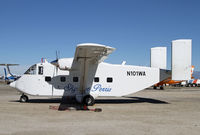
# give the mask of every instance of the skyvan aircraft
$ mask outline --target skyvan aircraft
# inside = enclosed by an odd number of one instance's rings
[[[74,96],[79,103],[83,103],[89,105],[93,105],[95,102],[95,98],[102,96],[106,97],[115,96],[122,96],[130,94],[144,89],[153,85],[166,78],[165,75],[170,72],[167,70],[160,70],[159,68],[155,68],[138,66],[125,65],[124,61],[122,65],[115,64],[111,64],[103,62],[115,49],[111,47],[99,44],[87,43],[77,45],[75,54],[74,58],[64,58],[56,60],[50,63],[45,60],[44,62],[38,63],[32,66],[16,81],[9,85],[19,90],[23,94],[20,98],[20,102],[28,102],[28,95],[41,96]]]

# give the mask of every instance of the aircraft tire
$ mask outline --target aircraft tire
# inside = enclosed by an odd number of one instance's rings
[[[27,95],[22,95],[20,98],[20,102],[25,103],[23,102],[28,102],[28,100],[29,100]]]
[[[153,89],[157,89],[157,87],[155,86],[153,86]]]
[[[95,104],[95,100],[94,99],[91,95],[86,95],[83,99],[83,104],[90,106],[93,106]]]
[[[160,86],[160,90],[164,90],[164,87],[162,86]]]

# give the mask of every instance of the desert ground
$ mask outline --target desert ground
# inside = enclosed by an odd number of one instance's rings
[[[60,106],[61,99],[58,98],[36,97],[29,96],[30,100],[28,103],[19,103],[19,92],[9,86],[4,84],[0,84],[0,135],[74,135],[136,135],[134,134],[143,135],[199,135],[200,131],[200,88],[187,88],[183,87],[179,88],[169,87],[164,90],[154,90],[151,88],[123,97],[111,98],[97,98],[95,106],[89,107],[90,109],[95,108],[101,108],[102,112],[87,111],[79,110],[67,110],[61,111],[50,109],[50,106]],[[67,102],[65,103],[73,106],[73,101]]]

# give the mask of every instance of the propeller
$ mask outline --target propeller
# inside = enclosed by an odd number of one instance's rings
[[[60,52],[58,51],[56,51],[56,60],[52,61],[51,64],[53,64],[55,66],[56,70],[56,76],[58,72],[58,68],[59,66],[58,61],[60,56]]]
[[[56,51],[56,60],[58,60],[59,51]]]
[[[59,57],[59,53],[60,52],[56,51],[56,60],[55,60],[50,63],[58,67],[58,62],[60,55]]]
[[[51,64],[52,64],[56,67],[54,68],[53,79],[55,75],[56,77],[58,73],[58,71],[59,66],[58,61],[60,56],[60,52],[58,51],[56,51],[56,60],[52,61]],[[54,88],[52,84],[52,86],[52,94],[53,96],[53,92]]]
[[[58,72],[58,67],[59,67],[58,63],[59,57],[59,51],[56,51],[56,76]]]

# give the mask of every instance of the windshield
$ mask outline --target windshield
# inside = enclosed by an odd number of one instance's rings
[[[33,75],[36,74],[36,64],[32,66],[23,74],[29,74]]]

